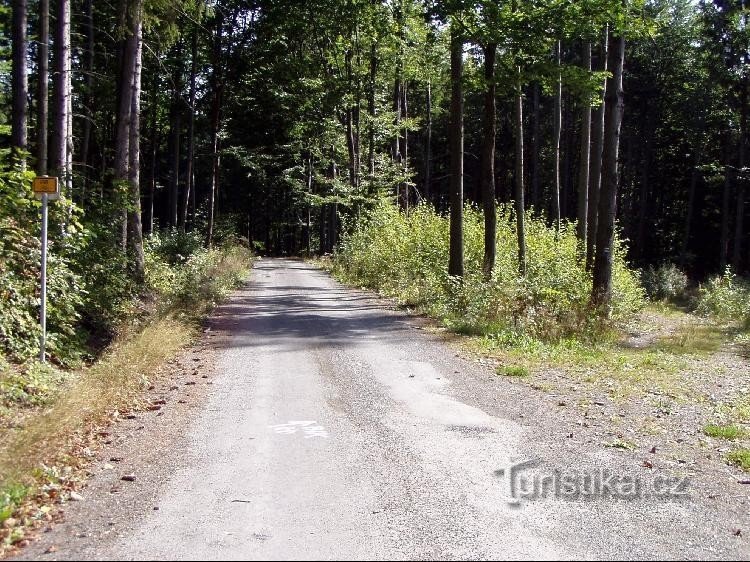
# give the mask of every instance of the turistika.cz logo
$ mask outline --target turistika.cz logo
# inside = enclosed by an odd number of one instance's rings
[[[550,499],[574,501],[659,499],[666,500],[682,499],[689,496],[689,478],[654,474],[648,478],[627,474],[619,474],[605,468],[596,468],[589,470],[555,469],[550,471],[536,470],[538,463],[532,460],[512,462],[495,472],[505,483],[508,504],[517,508],[524,501]]]

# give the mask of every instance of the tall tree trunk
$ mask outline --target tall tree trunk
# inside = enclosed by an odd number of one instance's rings
[[[735,221],[735,230],[732,263],[734,269],[737,273],[741,272],[743,239],[745,235],[744,225],[746,182],[745,159],[747,127],[748,111],[748,79],[746,74],[742,77],[740,96],[741,105],[740,112],[740,122],[738,160],[738,166],[740,173],[736,180],[737,191],[737,195]]]
[[[220,160],[219,143],[219,134],[221,119],[221,109],[223,93],[222,52],[222,41],[223,19],[220,10],[216,16],[216,27],[212,58],[213,67],[212,86],[214,91],[211,112],[211,128],[212,162],[211,184],[209,196],[207,245],[212,246],[216,209],[216,200],[219,183]]]
[[[354,106],[348,103],[345,112],[346,138],[349,161],[348,165],[349,177],[349,183],[355,190],[357,186],[357,172],[356,151],[354,131]],[[351,49],[347,49],[345,56],[345,61],[347,81],[349,91],[351,92],[353,88],[353,74],[352,65],[353,53]]]
[[[426,106],[425,129],[424,184],[424,196],[425,200],[429,201],[431,196],[431,186],[432,154],[432,97],[431,80],[428,76],[426,88]]]
[[[688,203],[686,211],[684,228],[681,247],[680,258],[680,264],[684,269],[688,261],[688,253],[692,227],[692,220],[694,212],[697,187],[700,171],[699,167],[701,162],[703,149],[703,141],[700,134],[697,145],[695,155],[688,193]]]
[[[11,145],[19,162],[25,167],[25,155],[21,154],[27,150],[27,124],[28,102],[28,73],[26,57],[27,51],[27,0],[12,0],[12,35],[11,39],[12,61],[12,104]]]
[[[587,236],[589,171],[590,165],[591,121],[591,104],[590,95],[586,94],[583,104],[581,124],[580,150],[578,184],[577,219],[577,235],[579,240],[581,255],[585,255],[585,248]],[[583,67],[585,71],[591,73],[591,42],[585,42],[583,49]]]
[[[555,80],[555,94],[553,124],[554,123],[553,140],[554,168],[553,217],[555,221],[556,228],[559,232],[561,224],[561,212],[560,199],[561,187],[560,164],[560,151],[562,108],[562,83],[560,67],[561,67],[561,42],[558,40],[555,45],[555,57],[557,68],[557,72]]]
[[[126,36],[122,50],[120,79],[118,97],[118,104],[117,126],[115,142],[114,178],[118,190],[123,188],[123,184],[129,184],[130,157],[131,125],[133,115],[132,108],[133,87],[137,61],[138,43],[136,23],[140,13],[140,0],[136,0],[128,5],[128,19],[126,23]],[[122,209],[121,226],[121,237],[120,244],[123,251],[127,249],[128,230],[127,205]],[[130,195],[130,187],[124,191],[127,200]]]
[[[38,60],[38,86],[37,139],[36,152],[37,160],[36,171],[38,175],[46,175],[48,166],[48,124],[49,102],[48,92],[49,84],[49,0],[39,0],[39,37]]]
[[[485,92],[481,157],[483,168],[481,173],[485,231],[484,232],[484,248],[483,271],[486,278],[490,278],[495,265],[496,253],[496,229],[495,168],[494,164],[495,156],[496,122],[496,104],[495,63],[497,48],[496,43],[490,43],[483,47],[484,55],[484,64]]]
[[[148,192],[146,213],[145,229],[148,234],[153,234],[154,230],[154,202],[156,187],[156,180],[158,149],[159,143],[158,136],[158,101],[159,75],[155,72],[152,76],[152,83],[150,87],[151,92],[149,96],[150,101],[149,106],[149,140],[150,162],[148,166],[149,171],[148,182]]]
[[[592,300],[594,305],[608,310],[612,294],[612,276],[618,184],[618,157],[620,133],[624,107],[623,86],[623,72],[625,48],[625,36],[621,33],[611,35],[609,47],[610,63],[612,78],[607,82],[606,95],[605,139],[602,168],[603,175],[599,205],[599,216],[593,275]]]
[[[370,61],[368,95],[368,111],[369,115],[368,136],[368,155],[369,165],[368,170],[370,185],[370,192],[374,191],[375,163],[375,129],[376,107],[376,89],[377,67],[378,63],[377,54],[377,43],[373,40],[370,51]]]
[[[313,181],[314,175],[312,151],[308,149],[306,161],[307,167],[307,192],[309,197],[307,207],[306,238],[306,245],[307,255],[311,257],[311,235],[312,209],[311,200],[313,193]]]
[[[53,174],[59,176],[64,184],[66,177],[68,138],[68,98],[70,94],[68,87],[69,81],[71,49],[70,42],[70,0],[58,0],[57,7],[55,31],[55,49],[53,83],[53,92],[54,96],[53,107],[53,133],[51,146],[50,165]]]
[[[540,200],[540,180],[539,157],[541,145],[539,117],[540,111],[540,84],[536,81],[532,86],[532,122],[531,141],[532,145],[531,150],[530,180],[531,184],[531,203],[537,213],[539,212]]]
[[[464,277],[463,227],[463,125],[463,95],[462,86],[463,64],[463,39],[454,21],[451,25],[450,57],[451,87],[450,118],[448,133],[450,152],[450,240],[448,273],[452,276]]]
[[[593,122],[592,141],[592,152],[590,158],[590,168],[588,192],[588,225],[586,249],[586,270],[592,270],[594,261],[594,256],[598,227],[598,215],[602,173],[602,162],[604,142],[605,117],[606,109],[606,80],[605,80],[600,104],[596,111]],[[609,40],[608,27],[604,28],[604,39],[600,50],[601,70],[606,71],[608,67],[608,46]]]
[[[408,176],[409,172],[408,147],[408,130],[405,126],[400,133],[400,151],[402,162],[402,172],[405,179],[403,186],[404,209],[408,212],[410,203],[410,193]],[[408,82],[403,81],[401,91],[402,98],[401,103],[401,113],[402,123],[408,119]]]
[[[196,86],[198,42],[197,26],[193,30],[191,45],[191,59],[189,112],[188,121],[188,140],[187,159],[185,175],[185,186],[180,205],[179,227],[181,232],[185,232],[187,221],[190,198],[194,189],[194,162],[195,128]]]
[[[170,111],[170,157],[169,194],[169,225],[177,228],[179,221],[179,205],[180,163],[181,151],[183,102],[182,101],[182,44],[178,43],[176,48],[175,65],[173,73],[173,87]]]
[[[81,152],[82,186],[81,203],[85,199],[90,173],[90,153],[91,137],[93,126],[93,80],[94,64],[95,32],[93,20],[94,16],[93,7],[93,0],[85,0],[84,7],[85,16],[84,25],[84,34],[86,38],[86,47],[84,53],[84,82],[85,86],[84,101],[84,113],[83,132],[81,144]]]
[[[725,155],[724,178],[722,194],[721,234],[720,243],[720,254],[719,258],[722,271],[728,266],[729,252],[730,210],[731,188],[732,184],[731,179],[731,138],[726,138]]]
[[[131,270],[134,277],[139,282],[143,280],[145,268],[142,227],[140,187],[140,129],[142,57],[143,38],[142,19],[142,0],[135,0],[131,9],[134,11],[133,33],[135,46],[131,100],[131,119],[129,135],[129,169],[128,173],[129,189],[128,222],[128,245],[130,250]]]
[[[515,97],[514,120],[515,146],[515,191],[514,195],[516,218],[518,253],[518,261],[519,273],[522,277],[526,275],[527,264],[525,234],[525,213],[524,190],[524,139],[523,116],[523,98],[521,82],[521,70],[519,66],[517,90]]]

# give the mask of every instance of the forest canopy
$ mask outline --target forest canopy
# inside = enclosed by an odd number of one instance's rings
[[[93,325],[109,322],[105,305],[138,292],[148,271],[148,237],[170,231],[177,256],[184,244],[212,245],[233,236],[262,254],[287,255],[335,253],[386,200],[407,215],[420,205],[450,219],[446,275],[464,275],[464,208],[482,210],[484,244],[481,270],[490,279],[497,263],[498,216],[515,224],[516,271],[521,279],[529,268],[525,219],[556,230],[560,241],[575,229],[581,266],[593,277],[591,303],[611,305],[614,252],[626,252],[627,263],[642,268],[673,262],[697,281],[730,268],[738,275],[750,271],[747,211],[748,9],[742,1],[638,0],[439,1],[435,0],[184,0],[170,3],[163,0],[13,0],[0,5],[0,133],[3,199],[0,203],[5,261],[0,273],[24,286],[23,306],[33,312],[33,263],[20,258],[39,236],[28,185],[34,174],[60,176],[63,198],[54,207],[52,255],[60,263],[61,287],[81,286]]]

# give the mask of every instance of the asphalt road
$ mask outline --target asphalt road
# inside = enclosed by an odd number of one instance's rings
[[[98,507],[95,500],[71,503],[71,518],[92,528],[75,536],[46,539],[25,555],[42,559],[77,557],[107,559],[368,559],[749,558],[748,540],[731,532],[748,524],[687,485],[688,498],[644,497],[655,477],[631,454],[591,444],[544,394],[497,376],[487,367],[460,356],[454,347],[417,320],[388,307],[365,292],[346,289],[302,261],[267,259],[257,261],[250,284],[220,309],[212,322],[229,335],[220,351],[212,389],[178,437],[160,445],[157,457],[171,460],[162,467],[141,467],[139,474],[155,470],[152,502],[158,510],[120,503],[116,508],[130,513],[109,532],[100,531],[114,507]],[[555,469],[577,477],[604,475],[635,478],[642,491],[625,498],[602,497],[603,493],[562,497],[576,488],[576,482],[554,488]],[[511,494],[506,466],[515,459],[537,461],[525,474],[548,478],[547,497],[532,499]],[[57,540],[55,554],[41,554],[46,540]],[[685,474],[675,471],[659,475],[677,479]]]

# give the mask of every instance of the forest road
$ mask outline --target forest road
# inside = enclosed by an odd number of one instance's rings
[[[153,483],[137,492],[121,491],[115,507],[110,498],[95,500],[96,481],[84,492],[85,500],[69,504],[65,522],[20,555],[40,559],[373,559],[748,558],[748,540],[732,536],[730,524],[688,483],[681,489],[680,473],[646,471],[635,456],[580,437],[581,427],[559,415],[556,400],[526,385],[498,376],[485,364],[460,355],[449,339],[423,320],[408,315],[365,292],[345,288],[308,263],[289,259],[258,259],[249,282],[218,309],[210,322],[228,335],[219,353],[215,379],[203,402],[175,439],[159,446],[157,465],[138,467],[139,481]],[[534,461],[533,466],[513,471],[516,492],[511,491],[509,462]],[[671,497],[648,493],[672,477]],[[574,489],[603,475],[602,489]],[[150,495],[146,503],[121,499],[127,493]],[[628,496],[627,478],[633,478],[640,490]],[[568,475],[568,482],[555,486],[554,475]],[[43,553],[52,540],[55,552]],[[533,488],[546,478],[546,489]]]

